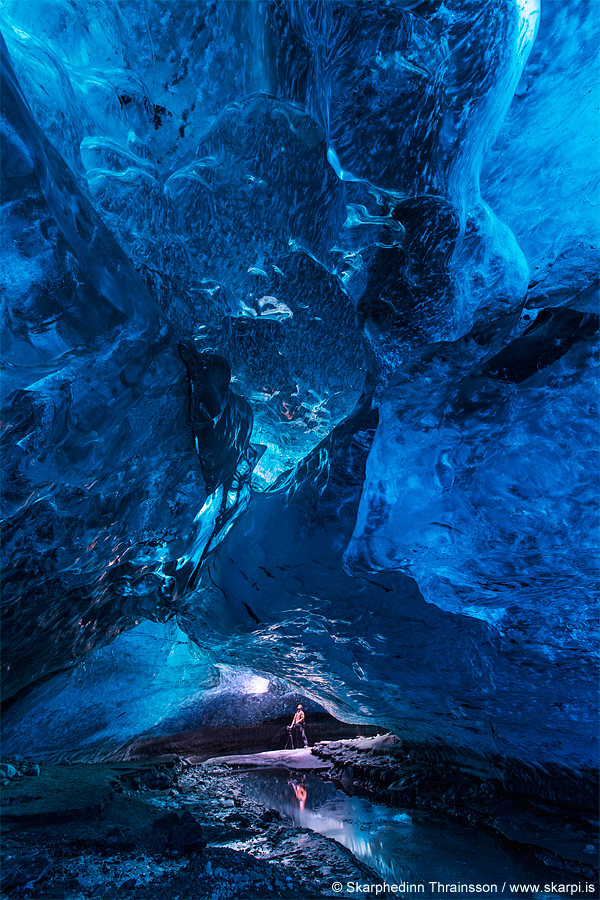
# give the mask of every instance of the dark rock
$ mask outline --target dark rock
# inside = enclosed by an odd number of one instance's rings
[[[201,853],[206,846],[206,842],[201,825],[189,811],[185,810],[181,815],[174,812],[168,813],[154,822],[153,829],[159,831],[168,832],[167,843],[171,851],[188,855],[192,853]]]
[[[148,770],[142,774],[141,779],[142,782],[147,788],[157,790],[164,790],[170,788],[174,782],[172,775],[171,778],[167,773],[154,770]]]
[[[13,823],[21,825],[40,825],[73,822],[94,818],[102,812],[112,797],[113,790],[104,777],[92,777],[92,771],[86,765],[76,765],[69,767],[44,765],[36,779],[14,778],[7,783],[5,790],[5,798],[11,806],[11,811],[3,814],[4,824]]]
[[[107,833],[105,844],[112,850],[124,851],[132,849],[134,845],[131,834],[131,829],[114,826]]]
[[[127,891],[135,889],[137,882],[136,878],[131,878],[122,883],[120,887],[123,890],[127,890]]]
[[[260,817],[263,823],[268,824],[278,821],[281,821],[281,815],[277,810],[273,809],[269,809],[264,812]]]
[[[247,839],[251,832],[246,828],[238,828],[229,823],[216,821],[203,825],[203,831],[205,840],[210,844],[215,844]]]
[[[174,812],[170,812],[155,821],[153,827],[155,830],[164,831],[168,831],[172,828],[180,824],[180,815]]]
[[[168,836],[168,844],[171,850],[188,855],[193,852],[200,853],[204,850],[206,843],[201,825],[187,809],[181,816],[177,824],[170,829]]]
[[[1,882],[3,891],[14,887],[37,882],[51,866],[51,861],[43,854],[25,854],[24,855],[12,856],[7,855],[2,857],[2,869]]]
[[[165,790],[171,788],[175,785],[177,775],[174,762],[169,767],[168,763],[159,767],[157,766],[126,773],[120,776],[120,781],[131,790],[139,791],[145,788],[152,790]]]
[[[249,828],[251,824],[251,820],[246,816],[240,813],[231,813],[225,817],[225,822],[230,822],[237,825],[241,828]]]

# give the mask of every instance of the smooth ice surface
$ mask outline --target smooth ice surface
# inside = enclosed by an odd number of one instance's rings
[[[369,459],[356,527],[345,557],[350,571],[400,569],[415,578],[427,600],[445,609],[479,616],[495,624],[503,635],[519,631],[518,640],[540,644],[550,656],[571,644],[575,633],[585,646],[594,642],[597,580],[598,526],[597,486],[591,478],[598,447],[594,316],[566,311],[539,314],[518,340],[449,390],[448,363],[443,350],[416,376],[397,372],[380,403],[380,421]],[[444,388],[426,396],[431,381]]]
[[[416,740],[574,770],[594,764],[596,731],[597,397],[598,80],[595,56],[600,13],[594,0],[500,0],[286,3],[67,2],[6,0],[0,22],[9,50],[3,58],[2,126],[4,487],[3,672],[8,734],[20,752],[123,744],[154,731],[193,729],[209,701],[215,665],[241,681],[231,695],[272,674],[349,721],[376,721]],[[98,725],[77,712],[98,705]]]
[[[309,770],[310,771],[331,769],[331,764],[320,759],[313,755],[310,749],[301,749],[270,751],[258,753],[216,757],[212,759],[206,760],[206,765],[215,764],[221,765],[266,768],[287,768],[297,771]]]
[[[219,683],[219,674],[207,657],[195,647],[173,621],[165,624],[146,621],[122,635],[71,672],[62,672],[49,679],[37,693],[7,712],[3,727],[3,748],[6,755],[84,754],[87,758],[121,750],[131,735],[160,734],[169,719],[193,706]]]

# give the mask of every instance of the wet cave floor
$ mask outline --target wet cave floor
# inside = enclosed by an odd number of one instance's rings
[[[283,765],[255,768],[227,765],[222,758],[201,762],[173,757],[142,761],[32,767],[16,773],[3,787],[2,898],[130,898],[134,900],[203,900],[207,898],[311,898],[369,893],[381,897],[385,882],[401,887],[439,877],[446,882],[490,883],[502,877],[526,885],[538,883],[541,891],[497,889],[495,895],[551,896],[565,882],[582,881],[500,845],[494,836],[426,811],[408,811],[377,805],[365,798],[345,796],[329,778],[327,770],[315,771],[323,763],[305,751],[298,751],[308,758],[296,761],[300,771]],[[425,884],[424,897],[443,896]]]
[[[130,898],[134,900],[196,900],[202,898],[334,897],[331,885],[335,880],[381,883],[381,879],[338,842],[296,825],[286,816],[252,799],[243,783],[244,775],[215,763],[208,766],[190,765],[178,758],[127,763],[40,766],[39,776],[12,778],[3,789],[2,896],[24,898]]]

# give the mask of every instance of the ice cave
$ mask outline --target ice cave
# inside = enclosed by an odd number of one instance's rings
[[[2,712],[2,898],[178,900],[468,894],[598,898],[598,246],[600,226],[599,0],[4,0],[2,7]],[[291,745],[293,713],[301,707],[309,746]]]

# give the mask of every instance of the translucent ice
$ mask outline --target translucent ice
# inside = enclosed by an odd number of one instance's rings
[[[3,670],[11,734],[20,748],[27,746],[26,714],[56,748],[113,746],[177,721],[191,723],[189,697],[201,705],[213,663],[286,679],[342,717],[377,721],[421,741],[575,770],[593,763],[596,700],[592,630],[597,500],[590,470],[597,442],[594,398],[597,255],[596,10],[594,0],[539,4],[533,0],[437,0],[204,3],[6,0],[1,21],[12,59],[3,59],[3,175],[4,543]],[[147,697],[123,706],[119,725],[79,725],[77,710],[107,684],[133,684],[140,659],[139,687]],[[156,695],[150,688],[154,640],[159,645]],[[71,710],[51,732],[43,723],[65,706]]]

